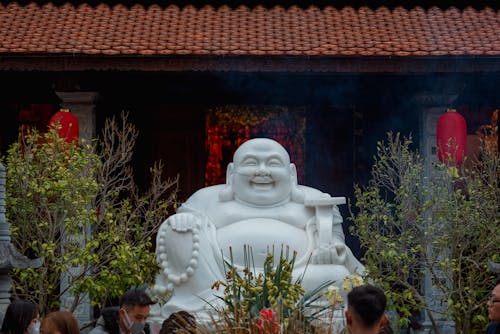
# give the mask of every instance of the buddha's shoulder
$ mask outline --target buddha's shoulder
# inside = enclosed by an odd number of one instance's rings
[[[220,185],[210,186],[200,189],[191,195],[184,204],[187,206],[194,207],[205,206],[208,204],[212,204],[219,201],[219,193],[227,186],[222,184]]]
[[[316,198],[324,195],[326,194],[318,189],[303,185],[298,185],[298,187],[299,191],[303,192],[306,198]]]

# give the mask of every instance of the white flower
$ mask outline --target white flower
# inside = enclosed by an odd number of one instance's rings
[[[340,294],[339,291],[340,291],[339,287],[338,287],[334,285],[330,285],[327,289],[327,291],[325,294],[331,306],[334,308],[338,306],[343,302],[343,298]]]

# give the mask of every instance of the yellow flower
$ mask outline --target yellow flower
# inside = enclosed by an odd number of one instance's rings
[[[345,276],[343,279],[342,289],[345,291],[350,291],[352,289],[350,280],[349,276]]]
[[[348,292],[352,290],[352,288],[363,285],[364,283],[363,278],[358,275],[354,274],[351,276],[345,276],[343,280],[343,284],[342,287],[344,291]]]
[[[214,282],[211,288],[212,289],[219,290],[221,283],[220,281],[215,281],[217,282]]]
[[[361,276],[354,274],[353,274],[351,278],[352,287],[356,287],[360,286],[364,284],[364,282]]]
[[[449,167],[448,168],[446,171],[447,175],[454,178],[458,178],[459,176],[459,172],[457,167],[453,166]]]

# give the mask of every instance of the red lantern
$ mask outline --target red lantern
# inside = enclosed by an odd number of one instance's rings
[[[454,162],[457,164],[461,164],[465,156],[466,150],[467,135],[466,122],[463,116],[461,115],[453,109],[448,109],[447,112],[441,115],[438,120],[437,127],[437,152],[439,161],[449,164]]]
[[[77,118],[67,109],[61,109],[53,115],[50,120],[49,125],[51,129],[56,128],[59,136],[59,137],[64,139],[68,143],[78,143],[79,133],[79,127]]]

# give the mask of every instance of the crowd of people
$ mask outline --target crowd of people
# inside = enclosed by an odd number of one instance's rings
[[[73,313],[66,311],[56,311],[48,313],[40,322],[40,312],[37,305],[30,301],[24,300],[17,300],[10,304],[6,311],[0,332],[3,334],[39,334],[43,333],[48,334],[80,334],[79,325]]]
[[[37,305],[27,300],[18,300],[11,303],[6,311],[1,328],[0,334],[80,334],[80,329],[74,314],[68,311],[58,311],[50,312],[41,319],[40,311]],[[347,309],[345,313],[346,325],[344,334],[369,334],[392,333],[385,311],[386,311],[387,300],[383,290],[373,285],[366,284],[353,288],[347,295]],[[124,293],[120,299],[119,306],[108,307],[103,309],[100,316],[90,334],[151,334],[147,322],[153,302],[143,289],[132,288]],[[187,311],[179,311],[164,320],[158,334],[184,333],[189,334],[198,332],[196,318]],[[500,279],[498,279],[487,302],[488,308],[488,316],[491,322],[487,329],[485,334],[500,334]]]
[[[58,311],[50,312],[41,319],[39,307],[34,303],[26,300],[19,300],[11,302],[6,311],[1,328],[0,334],[81,334],[77,319],[71,311]],[[88,334],[150,334],[150,330],[146,321],[150,313],[150,307],[153,303],[144,289],[132,288],[124,293],[120,299],[119,306],[113,306],[104,308],[94,327]],[[184,310],[173,314],[163,322],[159,334],[180,333],[195,333],[196,323],[195,317]]]

